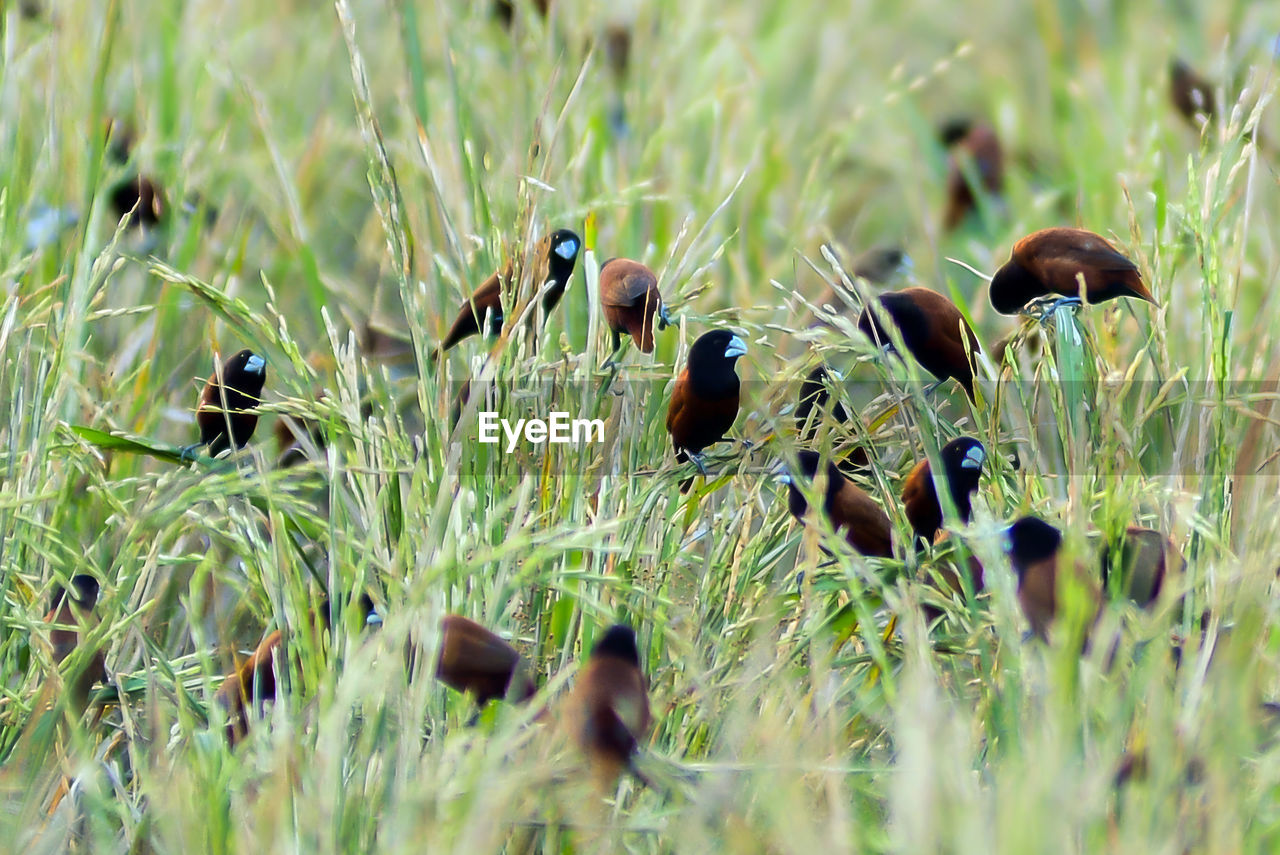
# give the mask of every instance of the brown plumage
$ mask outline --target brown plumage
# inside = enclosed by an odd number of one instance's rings
[[[279,659],[285,651],[285,638],[280,630],[275,630],[262,639],[252,654],[226,675],[214,696],[213,703],[222,709],[226,723],[225,732],[229,744],[233,747],[247,735],[253,720],[262,716],[265,704],[276,700]],[[353,603],[365,625],[381,624],[381,619],[369,595],[361,593]],[[313,617],[327,627],[330,623],[330,605],[327,598],[322,598]]]
[[[825,364],[819,364],[806,377],[801,385],[795,415],[796,426],[802,441],[809,442],[814,438],[826,412],[830,409],[831,418],[835,421],[844,424],[850,418],[839,400],[831,407],[831,393],[830,384],[841,378]]]
[[[923,287],[912,287],[899,291],[881,295],[877,301],[895,324],[906,348],[919,364],[941,382],[953,377],[961,384],[970,400],[974,400],[974,378],[977,366],[977,355],[981,350],[978,340],[956,305],[944,295]],[[892,347],[892,340],[877,317],[865,308],[858,319],[858,328],[880,347]]]
[[[457,615],[447,615],[442,619],[439,655],[435,672],[438,679],[458,692],[472,694],[478,706],[482,707],[492,700],[510,699],[521,703],[535,695],[536,689],[528,664],[514,647],[492,632],[470,619]]]
[[[1110,549],[1108,544],[1103,545],[1100,559],[1104,586],[1110,589],[1110,574],[1114,571],[1121,572],[1121,588],[1127,598],[1145,609],[1154,605],[1163,589],[1165,581],[1169,576],[1180,574],[1185,567],[1185,559],[1172,541],[1160,532],[1149,528],[1128,526],[1117,551]]]
[[[747,352],[744,340],[727,330],[714,330],[700,336],[690,348],[687,365],[674,384],[665,424],[672,440],[677,462],[693,461],[700,471],[704,470],[700,455],[705,448],[724,439],[736,418],[739,406],[740,382],[734,369],[736,360]],[[685,493],[691,481],[682,483],[681,491]]]
[[[1015,244],[1009,261],[997,271],[990,284],[990,299],[994,309],[1003,314],[1016,314],[1023,311],[1029,302],[1056,295],[1077,300],[1080,296],[1079,276],[1084,276],[1085,302],[1092,304],[1121,297],[1132,297],[1155,303],[1154,298],[1146,287],[1137,266],[1101,236],[1085,230],[1070,228],[1049,228],[1032,233]]]
[[[654,327],[656,314],[658,330],[663,329],[671,322],[658,288],[656,275],[645,265],[626,258],[611,258],[602,265],[599,278],[599,290],[601,306],[605,320],[612,334],[612,349],[615,354],[620,348],[622,335],[631,335],[637,348],[646,354],[654,351]]]
[[[44,617],[45,622],[52,625],[49,631],[50,652],[53,663],[58,666],[73,653],[82,640],[82,633],[96,623],[95,611],[100,589],[97,579],[87,574],[77,574],[71,580],[71,588],[55,587],[50,610]],[[86,708],[90,691],[94,683],[108,681],[103,653],[95,649],[78,673],[68,675],[64,686],[69,702],[69,710],[78,717]]]
[[[968,215],[976,209],[978,195],[969,180],[969,174],[978,179],[982,195],[997,196],[1003,191],[1003,155],[999,140],[993,128],[985,122],[965,122],[950,124],[944,129],[943,140],[951,149],[946,186],[947,200],[943,227],[949,231],[959,226]]]
[[[633,763],[639,743],[647,733],[651,719],[647,690],[647,681],[641,667],[635,633],[629,626],[618,624],[610,628],[594,646],[586,664],[579,673],[568,701],[567,723],[571,737],[587,758],[597,784],[603,788],[612,787],[623,770],[628,770],[644,781]]]
[[[456,318],[440,344],[438,353],[444,353],[466,338],[480,332],[481,324],[488,317],[487,335],[499,335],[504,323],[502,292],[504,286],[510,288],[514,274],[513,266],[509,261],[503,271],[494,273],[480,285],[468,300],[461,305]],[[547,315],[557,305],[572,276],[582,242],[577,234],[567,229],[559,229],[542,238],[534,252],[535,277],[539,290],[548,283],[552,283],[543,298],[543,310]]]
[[[843,533],[852,547],[863,555],[879,557],[892,557],[892,524],[883,510],[870,496],[849,480],[832,463],[826,463],[826,482],[823,509],[835,530]],[[788,504],[791,515],[803,522],[808,508],[807,501],[797,482],[801,478],[811,485],[816,478],[821,459],[817,452],[804,450],[798,453],[799,470],[786,476],[784,480],[788,485]]]
[[[1030,625],[1032,633],[1044,640],[1048,640],[1050,629],[1058,614],[1059,554],[1062,542],[1061,532],[1054,526],[1034,516],[1020,518],[1006,530],[1006,550],[1018,581],[1017,595],[1022,610]],[[1086,627],[1091,626],[1099,613],[1102,600],[1101,592],[1085,564],[1077,561],[1074,566],[1075,577],[1082,588],[1092,613],[1086,621]]]
[[[1198,130],[1215,116],[1216,108],[1213,85],[1180,59],[1175,58],[1170,64],[1170,97],[1175,107],[1186,121]]]
[[[970,437],[961,437],[950,442],[940,450],[939,455],[944,467],[944,479],[962,522],[969,523],[972,514],[971,496],[977,490],[986,456],[985,449],[980,441]],[[916,535],[925,543],[932,543],[943,521],[943,509],[935,486],[929,461],[927,457],[917,463],[905,478],[902,499],[906,514]]]
[[[246,348],[226,360],[220,370],[211,374],[202,390],[197,407],[196,420],[200,431],[201,445],[207,446],[209,455],[216,456],[231,447],[242,448],[250,440],[258,422],[258,414],[252,410],[260,404],[265,378],[265,360]]]

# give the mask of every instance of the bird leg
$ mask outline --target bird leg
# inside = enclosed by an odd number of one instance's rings
[[[1084,305],[1080,297],[1060,297],[1058,298],[1044,298],[1034,301],[1024,309],[1024,313],[1033,318],[1037,319],[1042,326],[1047,326],[1054,313],[1065,306],[1078,307]]]
[[[945,379],[934,382],[927,386],[922,393],[924,397],[928,397],[932,395],[945,383]]]
[[[618,358],[622,347],[621,336],[617,331],[611,331],[612,343],[611,352],[609,358],[601,365],[601,370],[607,370],[616,373],[619,363]]]
[[[689,460],[693,463],[700,474],[706,478],[708,474],[702,454],[686,451],[686,454]]]
[[[674,326],[675,324],[668,312],[667,308],[664,303],[660,303],[658,309],[658,331],[663,330],[669,326]]]

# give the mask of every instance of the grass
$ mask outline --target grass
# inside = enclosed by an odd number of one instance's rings
[[[608,4],[558,3],[547,23],[521,7],[510,35],[479,4],[340,1],[336,4],[55,3],[36,21],[4,7],[0,91],[0,567],[0,780],[3,838],[31,851],[595,851],[1274,851],[1280,832],[1280,757],[1259,703],[1277,698],[1275,393],[1280,357],[1274,108],[1276,11],[1253,3],[1080,5],[1039,2],[759,5],[660,0],[635,7],[631,80],[620,87],[591,43],[608,22]],[[877,359],[846,321],[811,329],[810,309],[844,260],[872,244],[901,243],[915,261],[908,280],[952,295],[989,351],[1015,324],[991,312],[984,283],[949,257],[990,274],[1020,236],[1046,225],[1079,225],[1111,236],[1140,267],[1161,305],[1107,304],[1062,321],[969,405],[953,384],[926,401],[918,367]],[[964,541],[987,566],[988,596],[951,604],[934,628],[919,615],[928,560],[865,561],[823,526],[796,525],[768,471],[797,448],[789,407],[817,352],[844,371],[846,399],[874,429],[827,423],[820,444],[840,449],[869,432],[874,467],[862,484],[882,501],[906,543],[898,479],[957,433],[975,434],[996,451]],[[656,719],[641,760],[662,791],[624,784],[605,800],[575,783],[576,758],[529,709],[494,709],[470,729],[471,705],[430,679],[435,625],[444,611],[464,612],[507,635],[536,663],[546,701],[558,698],[591,640],[616,619],[637,626]],[[1169,532],[1189,560],[1186,573],[1152,614],[1117,608],[1104,619],[1119,633],[1115,667],[1103,644],[1078,657],[1067,619],[1054,645],[1027,643],[999,533],[1006,522],[1031,511],[1062,524],[1076,555],[1132,520]],[[682,498],[663,425],[669,384],[696,335],[718,325],[745,333],[744,404],[734,434],[754,444],[717,447],[711,478]],[[469,339],[437,367],[430,351],[472,286],[561,224],[582,232],[590,250],[546,330],[529,322],[496,345]],[[86,664],[74,655],[57,674],[40,642],[49,590],[80,571],[103,580],[98,643],[120,692],[74,723],[43,716],[41,690]],[[179,464],[150,452],[192,442],[194,401],[214,356],[249,346],[268,357],[266,416],[240,465]],[[649,358],[630,350],[611,385],[592,290],[600,262],[616,254],[650,263],[679,322]],[[934,138],[937,122],[960,112],[990,117],[1011,153],[1005,200],[953,235],[940,230],[946,158]],[[227,749],[209,699],[236,656],[282,625],[297,637],[288,694],[242,747]],[[122,176],[97,132],[108,115],[132,122],[140,138],[133,161],[177,199],[199,197],[218,210],[145,237],[117,227],[105,191]],[[490,377],[494,403],[507,419],[559,410],[607,421],[603,445],[524,447],[512,455],[475,442],[476,390],[455,431],[449,417],[459,381]],[[1222,83],[1229,116],[1199,139],[1168,106],[1166,64],[1177,53]],[[299,630],[319,593],[372,592],[386,622],[372,637],[345,622],[327,644]],[[277,415],[322,423],[329,441],[307,466],[279,471],[270,429]],[[40,204],[75,210],[77,224],[34,253],[23,248],[26,225]],[[362,347],[369,319],[411,343],[411,362],[381,363]],[[1123,756],[1145,751],[1148,773],[1119,792],[1112,783]],[[63,773],[76,780],[72,797],[46,811]],[[619,137],[608,118],[621,97],[631,132]],[[1188,638],[1180,670],[1166,653],[1173,633]],[[409,640],[426,650],[411,674],[400,651]]]

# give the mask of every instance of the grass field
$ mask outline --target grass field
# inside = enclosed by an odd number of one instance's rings
[[[0,87],[0,672],[0,850],[126,852],[1272,852],[1280,848],[1280,745],[1263,703],[1280,699],[1280,617],[1274,592],[1280,534],[1280,330],[1275,42],[1280,4],[1016,2],[556,3],[546,20],[520,0],[510,32],[480,2],[192,3],[51,0],[33,19],[4,3]],[[1121,300],[1067,314],[1004,367],[989,361],[976,406],[953,383],[925,399],[918,366],[880,358],[847,319],[811,327],[813,304],[860,249],[897,243],[914,263],[891,287],[924,284],[954,298],[989,352],[1021,323],[993,312],[984,280],[1027,232],[1059,224],[1103,233],[1137,263],[1160,305]],[[1115,605],[1102,620],[1117,640],[1080,655],[1069,616],[1050,644],[1027,641],[1001,531],[1026,512],[1064,527],[1069,557],[1136,522],[1169,533],[1189,563],[1153,611]],[[821,449],[873,448],[869,490],[898,527],[899,559],[865,560],[825,525],[794,522],[772,470],[799,446],[790,408],[818,354],[840,369],[858,422],[824,424]],[[655,718],[639,764],[657,785],[593,793],[549,715],[595,637],[620,619],[637,627]],[[988,593],[927,625],[917,605],[937,595],[924,579],[940,557],[912,552],[898,497],[906,470],[960,432],[980,437],[992,452],[970,527],[951,526],[987,567]],[[664,422],[670,385],[695,337],[714,326],[736,329],[749,343],[734,442],[712,448],[709,476],[683,497]],[[507,258],[528,260],[537,237],[565,225],[587,239],[568,293],[544,329],[529,321],[499,340],[468,339],[438,365],[431,352],[465,296]],[[542,691],[532,707],[492,706],[472,728],[473,704],[431,678],[438,619],[461,612],[507,636],[535,663]],[[193,443],[195,398],[214,361],[249,346],[268,360],[263,420],[238,463],[177,463],[146,451]],[[649,357],[629,348],[614,378],[593,290],[600,262],[615,255],[649,263],[678,322]],[[936,128],[958,114],[989,119],[1009,155],[1004,193],[953,233],[941,228],[947,158]],[[291,689],[241,745],[229,750],[210,699],[232,664],[273,628],[286,628],[297,657],[280,675]],[[607,423],[604,443],[503,449],[476,441],[479,382],[455,429],[451,414],[460,381],[492,378],[492,407],[510,419],[558,410]],[[101,580],[100,622],[59,670],[42,644],[51,589],[80,572]],[[119,227],[107,191],[135,169],[201,209],[145,231]],[[1217,82],[1221,117],[1200,136],[1169,104],[1168,62],[1177,55]],[[348,615],[327,643],[303,629],[322,591],[342,605],[363,589],[385,618],[374,633]],[[319,422],[328,440],[304,466],[277,468],[276,418]],[[58,690],[97,645],[112,677],[80,719]],[[634,33],[627,79],[613,74],[600,36],[620,20]],[[75,223],[32,248],[27,232],[46,205],[75,214]],[[137,132],[128,166],[109,158],[102,128],[111,117]],[[1116,787],[1117,769],[1141,755],[1145,772]],[[64,775],[73,793],[49,809]],[[405,669],[406,642],[426,651]]]

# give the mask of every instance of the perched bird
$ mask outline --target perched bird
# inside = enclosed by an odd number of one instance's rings
[[[960,437],[950,442],[940,450],[939,456],[944,468],[944,479],[961,521],[967,524],[972,516],[971,496],[977,490],[986,456],[985,448],[980,441],[971,437]],[[943,522],[943,510],[935,485],[929,461],[927,457],[917,463],[904,479],[902,498],[907,517],[916,535],[926,543],[932,543]]]
[[[899,271],[910,267],[912,261],[902,248],[895,246],[878,246],[864,251],[854,258],[850,266],[852,276],[874,285],[883,285],[889,282]],[[846,305],[856,304],[857,300],[841,282],[833,282],[818,303],[841,312]],[[820,318],[817,323],[824,323]]]
[[[1082,277],[1084,286],[1083,301],[1093,304],[1121,297],[1132,297],[1155,303],[1154,298],[1144,284],[1138,267],[1101,236],[1085,230],[1070,228],[1049,228],[1032,233],[1015,244],[1009,261],[996,272],[990,283],[990,301],[997,312],[1008,315],[1023,312],[1028,303],[1055,295],[1062,297],[1048,308],[1046,315],[1061,305],[1080,302]]]
[[[853,548],[863,555],[878,557],[892,557],[892,525],[887,515],[871,497],[843,475],[835,465],[826,463],[826,484],[823,509],[837,532],[843,531],[847,540]],[[809,505],[797,482],[797,473],[790,473],[781,478],[788,486],[788,506],[792,515],[802,523]],[[820,463],[820,455],[815,451],[803,450],[798,453],[799,475],[811,484],[816,478]]]
[[[839,400],[831,408],[831,393],[829,384],[842,378],[824,363],[816,366],[806,377],[801,385],[795,415],[797,429],[803,441],[810,442],[816,434],[818,426],[829,407],[831,416],[836,422],[843,423],[850,418]]]
[[[160,224],[168,214],[165,194],[158,184],[148,176],[133,171],[118,180],[108,191],[110,202],[117,221],[126,217],[130,218],[127,225],[152,228]],[[111,161],[118,167],[128,167],[133,151],[135,141],[133,131],[124,123],[114,119],[108,119],[106,124],[107,138],[107,153]]]
[[[1035,516],[1026,516],[1013,523],[1006,531],[1006,551],[1018,580],[1017,597],[1034,635],[1047,641],[1050,628],[1058,613],[1058,569],[1062,535],[1056,527]],[[1076,562],[1075,572],[1096,612],[1101,602],[1101,595],[1084,565]]]
[[[510,261],[502,272],[496,272],[483,282],[461,307],[455,320],[439,346],[439,353],[443,354],[464,339],[479,332],[487,316],[486,335],[498,335],[504,323],[502,300],[502,289],[511,285],[514,274]],[[534,257],[539,288],[549,285],[542,301],[543,311],[548,314],[558,304],[573,273],[582,242],[577,234],[567,229],[558,229],[542,239],[535,250]]]
[[[611,627],[593,648],[585,666],[578,675],[568,702],[567,722],[571,736],[587,757],[597,783],[604,787],[612,787],[623,770],[630,771],[645,783],[634,764],[639,741],[647,733],[651,718],[647,692],[647,681],[642,670],[634,630],[627,625],[618,624]]]
[[[214,702],[224,713],[227,742],[233,747],[247,735],[252,718],[261,716],[266,703],[274,701],[277,696],[277,667],[285,637],[278,628],[263,638],[252,654],[225,677],[214,696]],[[354,605],[366,626],[376,626],[382,621],[369,594],[361,593],[356,599]],[[330,625],[330,605],[327,598],[322,598],[313,617],[318,618],[326,628]]]
[[[980,193],[989,196],[999,196],[1003,189],[1003,155],[999,140],[993,128],[985,122],[962,119],[944,125],[942,136],[944,144],[951,149],[946,185],[947,201],[944,217],[944,228],[949,231],[954,230],[976,207],[979,192],[970,182],[970,174],[980,182]]]
[[[656,275],[646,265],[624,258],[611,258],[601,266],[599,278],[599,294],[605,320],[612,334],[612,352],[616,354],[620,348],[622,334],[631,335],[637,347],[645,354],[654,351],[654,318],[656,313],[658,330],[664,329],[671,321],[658,288]]]
[[[1182,60],[1175,57],[1170,64],[1170,96],[1173,104],[1186,121],[1198,130],[1215,116],[1216,107],[1212,84],[1201,76]]]
[[[1110,590],[1110,578],[1113,571],[1121,572],[1121,589],[1130,600],[1145,609],[1155,604],[1168,576],[1180,573],[1185,567],[1185,559],[1172,541],[1162,533],[1153,529],[1129,525],[1125,531],[1117,549],[1112,549],[1110,544],[1103,543],[1100,559],[1104,587]]]
[[[954,303],[944,295],[923,287],[911,287],[900,291],[881,295],[878,300],[883,310],[894,322],[906,348],[917,361],[941,383],[950,377],[956,379],[964,389],[970,400],[974,400],[974,377],[981,348],[976,336]],[[892,340],[877,317],[865,307],[858,320],[858,328],[879,346],[892,349]]]
[[[528,664],[514,647],[492,632],[468,618],[450,614],[442,619],[438,658],[435,672],[438,679],[458,692],[472,694],[478,706],[483,708],[489,701],[507,698],[517,702],[525,702],[535,694],[536,687]]]
[[[260,403],[265,380],[265,360],[247,348],[227,359],[220,368],[210,375],[201,393],[195,418],[200,431],[200,445],[207,446],[210,456],[216,456],[231,447],[242,448],[250,440],[258,422],[258,414],[252,410]]]
[[[52,625],[49,634],[50,651],[53,664],[59,665],[72,654],[80,643],[83,631],[97,621],[94,614],[100,592],[99,582],[93,575],[77,574],[71,578],[70,588],[54,586],[51,608],[44,617],[45,622]],[[95,682],[108,682],[103,653],[99,650],[94,650],[83,668],[76,674],[70,675],[65,687],[70,703],[70,709],[77,716],[86,709],[90,690]]]
[[[690,348],[687,365],[674,384],[665,424],[672,440],[677,462],[692,461],[701,473],[706,474],[700,454],[707,447],[722,440],[735,421],[739,407],[740,382],[735,370],[735,361],[747,352],[744,340],[728,330],[714,330],[701,335]],[[686,481],[680,490],[686,492],[690,482]]]

